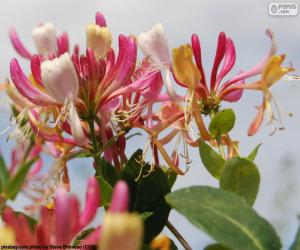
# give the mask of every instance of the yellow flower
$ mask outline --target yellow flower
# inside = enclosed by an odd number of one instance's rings
[[[260,85],[263,91],[270,87],[276,82],[281,79],[284,75],[292,71],[294,71],[294,69],[290,67],[281,67],[281,65],[285,58],[285,55],[275,55],[270,58],[265,67],[262,74],[262,78],[260,84]]]
[[[151,249],[156,250],[170,250],[171,245],[171,241],[170,240],[167,236],[160,235],[158,236],[151,241]]]
[[[112,35],[109,29],[105,27],[101,27],[95,24],[90,24],[87,26],[86,35],[87,43],[87,47],[93,49],[94,52],[97,59],[105,57],[107,53],[111,47],[112,39]]]
[[[107,213],[104,220],[103,228],[101,234],[101,238],[99,244],[99,249],[104,250],[138,250],[140,249],[143,237],[143,225],[142,220],[140,216],[136,214],[122,213]]]
[[[173,49],[172,53],[173,61],[173,65],[174,73],[177,79],[183,84],[194,89],[197,83],[201,81],[201,76],[200,72],[193,62],[192,58],[193,54],[192,49],[190,45],[186,44],[187,45],[183,45],[178,48]]]

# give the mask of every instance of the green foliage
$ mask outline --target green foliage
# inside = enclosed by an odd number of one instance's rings
[[[128,161],[125,167],[121,173],[122,178],[128,183],[130,191],[130,210],[142,214],[145,212],[152,212],[153,214],[147,218],[148,219],[144,222],[145,230],[144,241],[149,242],[161,232],[167,221],[171,207],[165,202],[164,197],[166,194],[170,192],[170,186],[166,175],[161,168],[157,167],[150,173],[150,165],[146,163],[141,163],[142,155],[142,150],[137,150]]]
[[[297,232],[296,235],[295,239],[292,245],[289,250],[300,250],[300,227],[299,227]]]
[[[217,113],[212,119],[209,125],[209,130],[211,134],[214,138],[216,138],[221,135],[227,133],[232,130],[233,126],[234,128],[235,119],[235,115],[232,109],[223,109],[223,110]]]
[[[91,234],[95,229],[96,228],[89,228],[85,230],[84,230],[77,235],[75,239],[74,239],[72,244],[73,246],[77,246],[80,245],[81,241],[83,240]]]
[[[109,206],[112,196],[113,192],[113,188],[112,187],[103,177],[104,176],[99,175],[95,177],[97,178],[100,187],[101,193],[100,191],[101,201],[101,206],[104,206],[105,208]]]
[[[221,175],[225,162],[225,160],[218,154],[207,144],[202,140],[200,140],[199,147],[199,151],[201,159],[203,164],[212,176],[218,179],[220,179]]]
[[[196,186],[179,190],[167,195],[166,199],[169,204],[188,219],[193,224],[207,233],[221,244],[234,250],[278,250],[282,247],[280,241],[276,233],[270,224],[256,213],[241,197],[233,193],[211,187],[201,186]]]
[[[262,144],[261,143],[257,145],[253,150],[247,157],[248,160],[253,161],[255,160],[257,154],[259,149]]]
[[[0,193],[2,193],[2,191],[6,188],[9,181],[9,174],[4,160],[2,155],[0,153]]]
[[[162,168],[164,171],[168,180],[168,182],[171,190],[176,181],[177,177],[177,173],[172,170],[173,169],[167,168]]]
[[[238,194],[245,198],[249,205],[253,205],[257,195],[259,189],[260,177],[259,172],[255,164],[246,158],[235,157],[226,162],[220,181],[220,186],[223,190],[227,190]]]
[[[14,200],[22,187],[24,181],[31,167],[37,159],[38,158],[36,158],[26,162],[21,165],[16,174],[10,181],[8,185],[7,189],[5,193],[7,199],[8,198]]]
[[[208,245],[203,249],[205,250],[230,250],[230,249],[220,244],[216,243],[217,244],[212,244]]]

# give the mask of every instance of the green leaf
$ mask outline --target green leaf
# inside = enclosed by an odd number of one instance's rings
[[[4,159],[2,155],[0,153],[0,193],[7,188],[7,187],[9,180],[9,175]]]
[[[168,181],[170,188],[171,189],[175,183],[177,178],[177,173],[171,169],[166,167],[162,167],[162,169],[165,173],[168,180]]]
[[[92,233],[95,229],[96,228],[89,228],[85,230],[84,230],[77,235],[72,244],[72,246],[79,246],[82,240],[83,240]]]
[[[259,149],[262,144],[263,143],[261,143],[257,145],[253,150],[247,157],[248,160],[253,161],[255,160],[257,154]]]
[[[15,199],[18,193],[22,187],[24,181],[25,181],[27,174],[29,171],[34,162],[38,159],[36,158],[22,164],[16,174],[11,180],[8,186],[8,188],[5,192],[6,197],[13,200]]]
[[[289,250],[300,250],[300,227],[299,227],[294,241],[292,245]]]
[[[105,180],[109,183],[111,187],[114,187],[117,182],[121,178],[120,175],[116,169],[111,163],[107,161],[102,157],[100,160],[100,163],[102,175]],[[100,171],[97,166],[96,172],[96,176],[100,175]]]
[[[211,175],[216,178],[219,179],[221,175],[225,162],[225,160],[218,154],[207,144],[202,140],[200,140],[199,149],[201,159],[203,164]]]
[[[219,112],[214,116],[209,125],[209,130],[212,136],[216,138],[216,137],[231,131],[234,126],[235,120],[235,115],[232,109],[223,109],[223,110]]]
[[[230,250],[230,249],[220,244],[216,243],[215,244],[211,244],[206,246],[204,249],[205,250]]]
[[[141,215],[143,221],[145,221],[154,213],[152,212],[143,212]]]
[[[142,214],[145,212],[152,212],[153,214],[144,222],[145,230],[144,241],[149,242],[161,232],[167,221],[170,210],[170,206],[166,202],[164,198],[165,195],[170,192],[170,188],[168,180],[165,173],[160,167],[155,167],[149,174],[150,165],[146,163],[141,163],[142,155],[142,150],[137,150],[128,161],[120,176],[127,182],[130,190],[130,210]]]
[[[220,181],[220,187],[224,190],[234,192],[244,197],[248,204],[253,205],[257,195],[259,189],[260,177],[259,172],[255,164],[247,159],[245,158],[235,157],[226,162]]]
[[[203,186],[196,186],[179,190],[167,195],[166,199],[169,204],[188,219],[193,224],[207,233],[219,243],[234,250],[279,250],[281,246],[280,241],[275,231],[269,223],[265,219],[261,217],[239,196],[234,193],[215,188]]]
[[[112,187],[102,176],[99,175],[95,177],[97,178],[100,187],[101,193],[101,206],[104,206],[105,208],[109,206],[112,196],[113,192],[113,188]]]

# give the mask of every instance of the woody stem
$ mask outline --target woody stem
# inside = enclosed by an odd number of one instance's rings
[[[169,222],[168,220],[166,225],[168,229],[169,229],[178,240],[184,248],[186,250],[192,250],[192,248],[191,247],[183,237],[171,223],[170,220]]]
[[[88,124],[89,124],[91,140],[92,140],[93,154],[94,155],[93,157],[95,162],[98,169],[97,169],[99,172],[101,176],[102,174],[102,172],[100,160],[100,156],[97,155],[97,154],[99,151],[100,150],[95,131],[94,119],[88,119]]]

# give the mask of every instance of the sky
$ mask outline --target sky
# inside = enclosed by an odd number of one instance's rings
[[[231,0],[187,0],[183,1],[175,0],[170,1],[162,0],[130,0],[126,1],[118,0],[91,0],[87,1],[73,0],[0,0],[0,80],[9,77],[9,60],[17,55],[9,42],[7,32],[10,27],[15,27],[24,43],[29,50],[34,51],[34,47],[31,37],[31,30],[37,23],[51,21],[56,27],[58,32],[67,31],[72,44],[78,43],[81,47],[85,47],[85,28],[88,23],[93,22],[95,12],[100,11],[104,13],[111,31],[116,39],[118,34],[138,34],[148,29],[158,22],[163,23],[171,48],[189,42],[192,34],[197,33],[201,40],[204,68],[209,73],[213,64],[218,34],[223,31],[232,38],[236,46],[237,58],[233,74],[239,71],[248,69],[260,61],[268,51],[270,43],[264,33],[266,28],[272,28],[278,43],[278,54],[287,54],[286,65],[292,63],[293,67],[300,69],[300,17],[271,17],[268,13],[268,6],[271,1],[253,0],[249,1]],[[286,129],[277,133],[269,137],[270,127],[264,123],[257,136],[249,138],[246,133],[248,127],[256,112],[254,107],[261,103],[261,93],[251,92],[245,94],[239,103],[232,105],[237,117],[236,126],[232,137],[240,140],[241,152],[246,156],[257,144],[263,143],[256,160],[261,176],[260,190],[254,208],[274,225],[281,236],[285,250],[292,241],[298,225],[297,215],[300,211],[300,164],[300,134],[299,130],[300,120],[299,100],[300,94],[300,82],[281,81],[272,88],[273,93],[281,103],[285,110],[294,114],[292,118],[284,117]],[[185,176],[178,178],[174,190],[192,185],[210,185],[217,186],[217,182],[209,175],[201,163],[197,150],[192,150],[193,164]],[[180,230],[194,249],[200,249],[207,244],[214,241],[190,224],[186,219],[172,211],[170,218],[171,222]],[[70,164],[71,180],[77,188],[73,189],[83,200],[84,194],[82,190],[86,181],[86,176],[93,174],[89,162],[82,161]],[[131,141],[129,145],[129,151],[134,151],[136,146],[143,147],[145,142]],[[6,99],[2,98],[0,111],[5,118],[5,105]],[[5,153],[8,147],[4,143],[5,136],[1,140],[0,147]],[[25,60],[20,60],[22,65],[26,69],[28,64]],[[7,126],[6,121],[0,121],[3,128]],[[19,198],[17,204],[22,204],[23,200]],[[300,1],[293,1],[300,7]]]

